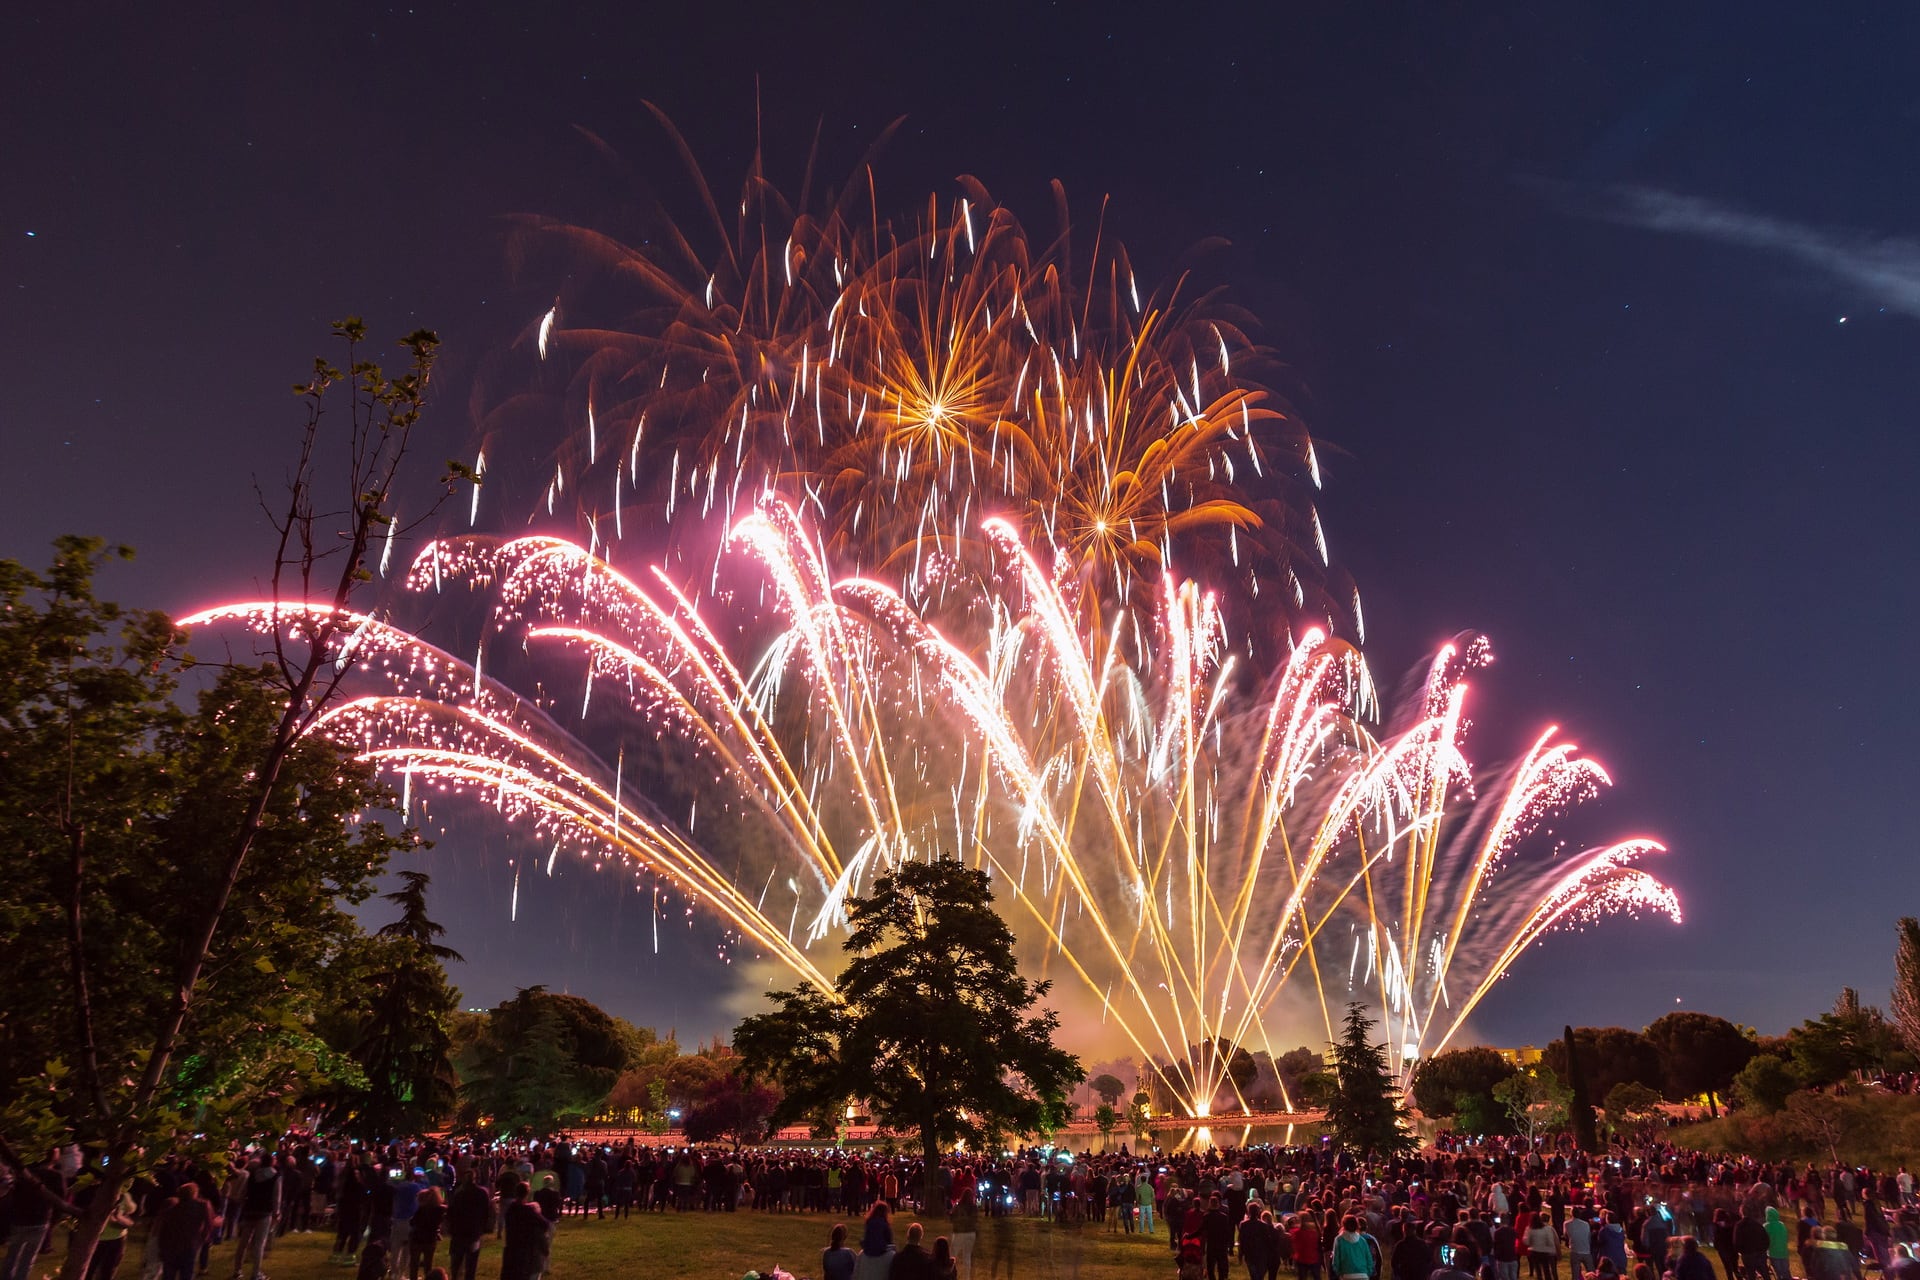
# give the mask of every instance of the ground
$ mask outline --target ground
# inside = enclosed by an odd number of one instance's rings
[[[820,1253],[837,1218],[824,1215],[778,1215],[744,1212],[637,1215],[625,1221],[566,1218],[555,1235],[550,1280],[737,1280],[748,1271],[779,1264],[801,1280],[818,1280]],[[1126,1237],[1096,1225],[1069,1232],[1027,1219],[1013,1219],[1013,1280],[1173,1280],[1174,1268],[1167,1235]],[[288,1235],[275,1243],[267,1261],[270,1280],[351,1280],[353,1271],[326,1263],[332,1234]],[[491,1240],[482,1248],[478,1280],[498,1280],[500,1256],[498,1241]],[[207,1280],[230,1280],[234,1246],[215,1248]],[[983,1221],[974,1280],[988,1280],[991,1228]],[[118,1280],[138,1280],[138,1253],[131,1251]],[[56,1272],[58,1259],[43,1257],[35,1275],[43,1278]],[[929,1239],[947,1230],[944,1218],[927,1221]],[[913,1216],[896,1216],[896,1240],[904,1244],[905,1225]],[[1244,1280],[1245,1269],[1235,1262],[1232,1280]],[[860,1223],[848,1221],[856,1240]]]

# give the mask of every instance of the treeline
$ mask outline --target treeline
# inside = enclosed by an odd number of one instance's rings
[[[776,1088],[745,1079],[738,1054],[720,1041],[684,1053],[675,1039],[608,1013],[581,997],[554,993],[536,985],[491,1010],[462,1013],[453,1022],[453,1063],[459,1079],[457,1102],[445,1119],[453,1127],[475,1132],[544,1134],[590,1124],[632,1127],[659,1133],[678,1128],[697,1141],[754,1142],[764,1137],[780,1095]]]
[[[1794,1139],[1837,1150],[1849,1122],[1849,1109],[1835,1100],[1862,1083],[1892,1080],[1904,1092],[1920,1069],[1920,922],[1905,917],[1897,925],[1896,974],[1891,1016],[1844,988],[1832,1009],[1777,1036],[1764,1036],[1719,1017],[1692,1011],[1671,1012],[1640,1030],[1617,1027],[1570,1027],[1544,1049],[1537,1063],[1517,1064],[1490,1048],[1474,1047],[1445,1051],[1419,1065],[1411,1081],[1410,1100],[1425,1117],[1471,1133],[1506,1133],[1600,1124],[1624,1134],[1663,1118],[1666,1104],[1701,1104],[1717,1118],[1723,1101],[1735,1111],[1730,1122],[1756,1148],[1779,1149]]]

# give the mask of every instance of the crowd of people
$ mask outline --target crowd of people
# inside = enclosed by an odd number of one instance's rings
[[[653,1147],[632,1139],[506,1143],[421,1140],[373,1146],[296,1136],[212,1162],[170,1157],[122,1191],[95,1254],[89,1280],[115,1280],[137,1238],[139,1280],[192,1280],[208,1274],[216,1245],[232,1242],[232,1280],[263,1280],[274,1243],[291,1233],[330,1232],[332,1261],[364,1280],[477,1280],[483,1250],[497,1244],[500,1280],[538,1280],[549,1268],[554,1231],[564,1222],[657,1213],[826,1214],[857,1222],[833,1225],[817,1280],[975,1280],[1013,1274],[1021,1218],[1039,1220],[1050,1242],[1083,1239],[1088,1230],[1166,1238],[1167,1258],[1180,1280],[1229,1280],[1237,1262],[1255,1280],[1397,1280],[1520,1280],[1599,1280],[1716,1280],[1713,1258],[1725,1280],[1862,1280],[1869,1269],[1896,1280],[1920,1280],[1920,1208],[1910,1172],[1777,1166],[1654,1145],[1593,1156],[1562,1146],[1446,1139],[1418,1154],[1368,1163],[1321,1145],[1164,1153],[1152,1148],[1076,1153],[1054,1148],[944,1158],[930,1190],[917,1158],[841,1149]],[[0,1197],[8,1250],[0,1280],[29,1280],[59,1221],[70,1169],[55,1155]],[[911,1222],[895,1240],[895,1213],[928,1217],[939,1231]]]

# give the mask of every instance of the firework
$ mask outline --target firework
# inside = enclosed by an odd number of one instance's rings
[[[470,665],[371,619],[357,620],[361,662],[390,687],[334,710],[321,725],[404,782],[461,792],[527,824],[556,851],[627,859],[715,911],[747,941],[823,990],[831,985],[811,950],[842,924],[844,903],[888,865],[949,854],[989,868],[1034,969],[1070,973],[1138,1052],[1163,1064],[1195,1115],[1231,1084],[1217,1044],[1264,1048],[1271,1014],[1291,994],[1333,1028],[1335,1004],[1362,998],[1382,1010],[1396,1063],[1445,1045],[1498,977],[1545,931],[1623,911],[1680,912],[1672,892],[1632,864],[1658,844],[1632,839],[1571,857],[1542,856],[1530,840],[1543,818],[1606,786],[1606,772],[1549,731],[1516,765],[1477,789],[1462,744],[1468,677],[1488,656],[1477,639],[1441,651],[1412,722],[1384,739],[1366,731],[1374,693],[1362,658],[1347,642],[1311,630],[1264,681],[1233,657],[1217,600],[1190,580],[1166,577],[1154,603],[1152,637],[1129,638],[1130,625],[1085,628],[1072,562],[1043,564],[1010,520],[988,519],[980,533],[996,559],[983,635],[951,637],[899,589],[872,577],[833,574],[828,551],[793,510],[772,501],[736,522],[728,546],[754,563],[781,623],[757,659],[743,663],[663,569],[631,580],[579,545],[553,538],[447,540],[425,549],[406,579],[415,591],[465,584],[488,598],[496,635],[574,656],[585,676],[579,707],[534,706]],[[676,740],[709,771],[708,821],[753,826],[731,873],[718,871],[695,821],[670,821],[556,725],[555,715],[638,717]],[[240,604],[188,620],[270,623],[267,607]]]
[[[1000,515],[1083,579],[1087,623],[1138,597],[1148,609],[1166,569],[1243,587],[1226,597],[1240,617],[1315,618],[1357,635],[1358,597],[1332,564],[1314,499],[1321,477],[1314,441],[1293,411],[1256,378],[1274,366],[1236,310],[1180,280],[1163,289],[1143,288],[1126,253],[1097,231],[1084,259],[1065,228],[1041,245],[974,180],[948,203],[931,197],[912,223],[881,222],[870,169],[824,209],[786,201],[765,181],[756,163],[735,205],[724,204],[692,169],[705,214],[691,229],[666,222],[638,244],[551,219],[524,219],[526,253],[559,247],[579,290],[541,315],[531,342],[572,427],[532,496],[536,512],[579,516],[581,539],[594,551],[639,529],[652,548],[664,521],[680,544],[710,544],[709,520],[726,527],[772,492],[804,507],[842,571],[880,573],[915,595],[954,584],[954,566],[990,560],[978,535],[985,515]],[[517,391],[489,421],[504,436],[527,405]],[[1267,627],[1241,631],[1265,642]]]
[[[1275,1048],[1268,1033],[1310,1016],[1331,1034],[1346,999],[1378,1008],[1396,1066],[1446,1046],[1501,975],[1543,934],[1622,912],[1680,913],[1673,892],[1635,864],[1661,846],[1644,837],[1568,854],[1541,825],[1610,783],[1604,770],[1550,730],[1508,768],[1477,777],[1465,753],[1467,695],[1489,647],[1467,636],[1436,654],[1418,701],[1382,732],[1356,595],[1332,562],[1314,501],[1321,475],[1313,437],[1258,376],[1273,364],[1236,312],[1184,282],[1142,291],[1127,255],[1098,233],[1084,258],[1065,231],[1041,245],[974,181],[907,224],[881,222],[870,177],[819,210],[777,196],[754,166],[731,226],[703,181],[704,231],[666,227],[637,245],[575,226],[528,219],[528,241],[560,245],[589,287],[541,312],[526,340],[568,423],[560,448],[529,475],[498,460],[525,455],[516,416],[552,398],[518,394],[491,413],[469,527],[529,500],[532,527],[577,521],[576,537],[450,537],[427,546],[403,576],[406,595],[468,595],[488,613],[470,662],[380,618],[355,616],[341,662],[357,663],[365,691],[316,725],[397,779],[407,809],[447,793],[493,809],[536,839],[549,869],[562,853],[651,879],[657,905],[676,894],[805,982],[827,991],[846,902],[891,865],[949,855],[989,869],[1032,972],[1064,976],[1199,1116],[1233,1090],[1227,1048]],[[305,608],[238,603],[187,620],[275,628],[296,642],[315,616]]]

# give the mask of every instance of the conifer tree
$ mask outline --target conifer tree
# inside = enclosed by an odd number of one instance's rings
[[[1407,1118],[1397,1085],[1389,1068],[1385,1046],[1370,1042],[1374,1021],[1367,1016],[1364,1004],[1350,1003],[1341,1039],[1333,1045],[1335,1084],[1324,1115],[1335,1139],[1343,1148],[1365,1157],[1396,1153],[1414,1145],[1404,1123]]]

